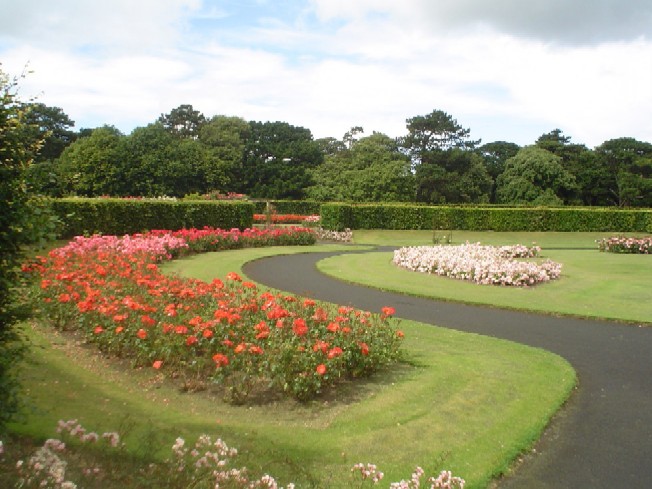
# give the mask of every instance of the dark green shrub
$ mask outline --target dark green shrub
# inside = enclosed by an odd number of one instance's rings
[[[479,207],[459,206],[418,206],[387,204],[362,204],[358,205],[342,204],[323,204],[322,209],[322,226],[327,229],[340,230],[347,227],[354,229],[412,229],[492,231],[550,231],[573,232],[605,231],[620,232],[652,232],[652,210],[627,210],[611,208],[568,208],[483,206]]]
[[[109,235],[120,235],[138,233],[148,230],[161,229],[175,230],[185,228],[200,228],[206,226],[225,229],[252,227],[253,221],[253,204],[242,201],[180,201],[125,199],[96,199],[69,198],[52,201],[53,209],[63,223],[62,237],[67,238],[78,235],[99,233]]]

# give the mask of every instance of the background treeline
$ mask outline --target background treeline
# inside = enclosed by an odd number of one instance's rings
[[[110,126],[73,131],[74,123],[60,108],[31,103],[27,105],[26,115],[33,134],[25,137],[46,138],[28,173],[28,180],[34,191],[54,197],[73,196],[172,196],[238,193],[254,198],[356,202],[411,202],[429,204],[499,204],[549,206],[569,205],[637,207],[652,207],[652,144],[627,137],[609,140],[593,149],[574,143],[558,129],[542,135],[531,145],[523,147],[503,140],[484,144],[470,138],[470,132],[448,114],[440,110],[406,120],[406,135],[396,139],[377,132],[366,136],[362,127],[354,127],[340,138],[314,139],[310,130],[283,122],[258,122],[220,115],[208,118],[190,105],[181,105],[147,126],[137,128],[127,135]]]

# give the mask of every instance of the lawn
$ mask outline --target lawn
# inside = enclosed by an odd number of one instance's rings
[[[652,281],[652,257],[645,255],[618,254],[599,252],[594,240],[606,237],[605,233],[475,233],[458,231],[453,233],[453,245],[468,241],[494,245],[537,243],[542,249],[541,256],[563,264],[561,279],[530,288],[515,288],[476,285],[468,282],[404,270],[392,265],[392,252],[343,255],[322,260],[318,265],[319,271],[343,280],[377,288],[425,297],[548,313],[607,319],[638,323],[652,323],[652,303],[649,299],[649,285]],[[424,246],[432,244],[432,233],[421,231],[396,232],[386,231],[357,231],[354,236],[355,242],[381,245]]]
[[[377,463],[390,482],[408,477],[416,464],[420,464],[431,474],[447,468],[468,480],[467,488],[484,488],[492,478],[504,471],[515,457],[535,441],[546,424],[574,387],[575,375],[568,363],[553,354],[513,343],[404,321],[400,326],[406,333],[406,362],[363,383],[353,383],[308,405],[280,399],[246,407],[229,406],[209,392],[184,394],[162,374],[151,369],[133,370],[129,365],[96,356],[93,351],[45,328],[28,330],[34,344],[32,362],[25,367],[24,380],[36,410],[27,414],[26,423],[13,425],[14,432],[43,439],[55,435],[54,428],[59,419],[77,418],[91,430],[127,429],[127,439],[133,455],[161,456],[180,434],[190,440],[202,433],[223,437],[228,444],[241,450],[236,465],[245,465],[255,473],[269,472],[285,484],[293,480],[301,487],[351,487],[350,467],[357,462]],[[166,271],[208,279],[223,276],[230,271],[240,272],[243,263],[271,254],[305,252],[305,248],[264,248],[205,254],[169,263]],[[314,250],[336,250],[338,246],[321,246]]]

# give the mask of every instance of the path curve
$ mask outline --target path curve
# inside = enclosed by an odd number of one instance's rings
[[[652,487],[652,328],[619,324],[603,321],[547,316],[412,297],[342,282],[320,273],[315,266],[318,260],[343,253],[333,252],[271,257],[248,263],[243,270],[248,277],[262,284],[317,299],[377,312],[384,306],[395,306],[398,317],[468,332],[477,333],[510,340],[555,352],[568,360],[577,371],[579,387],[567,405],[555,418],[537,446],[537,454],[529,458],[508,478],[500,482],[499,488],[554,489],[610,488],[648,489]]]

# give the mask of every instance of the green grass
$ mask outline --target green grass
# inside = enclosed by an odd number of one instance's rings
[[[557,280],[530,288],[515,288],[478,285],[468,282],[404,270],[392,265],[392,253],[373,253],[351,256],[343,255],[322,260],[318,265],[319,271],[343,280],[377,288],[425,297],[548,313],[607,319],[639,323],[652,323],[652,303],[649,299],[652,280],[652,258],[648,255],[628,255],[598,252],[594,241],[606,235],[597,233],[477,233],[453,232],[453,245],[467,241],[498,245],[535,242],[543,247],[542,256],[563,264],[562,276]],[[431,232],[409,232],[404,236],[399,232],[355,232],[355,242],[389,244],[400,240],[402,245],[430,245]]]
[[[111,430],[129,426],[128,441],[137,455],[148,450],[162,457],[163,447],[170,447],[178,435],[190,440],[202,432],[221,437],[241,451],[237,463],[257,472],[267,471],[285,483],[295,481],[302,487],[352,487],[349,469],[356,461],[377,463],[390,482],[407,478],[417,463],[431,473],[446,468],[468,480],[467,488],[485,488],[493,476],[502,473],[519,453],[533,443],[575,385],[575,373],[567,362],[551,353],[504,341],[404,321],[406,364],[364,382],[346,385],[341,390],[307,406],[286,400],[247,407],[232,407],[208,393],[184,394],[152,369],[135,370],[124,364],[100,358],[91,350],[78,346],[47,330],[33,329],[29,333],[34,342],[33,363],[27,366],[23,379],[37,410],[29,414],[25,423],[12,426],[15,433],[41,438],[53,437],[57,419],[77,418],[91,430]],[[242,263],[270,254],[308,251],[295,248],[272,248],[205,254],[170,263],[165,270],[206,279],[225,275],[229,271],[241,272]]]

